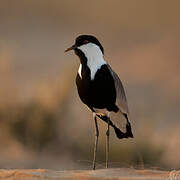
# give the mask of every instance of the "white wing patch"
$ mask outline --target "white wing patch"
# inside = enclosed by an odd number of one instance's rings
[[[82,72],[82,64],[80,64],[78,71],[78,73],[82,80],[81,70]]]
[[[105,60],[104,59],[103,54],[99,47],[99,46],[95,45],[97,44],[91,43],[87,43],[89,44],[85,44],[79,47],[78,47],[85,55],[87,59],[87,65],[89,68],[91,72],[91,80],[93,80],[98,69],[100,69],[102,65],[107,64]],[[80,65],[78,72],[81,77],[81,73],[82,65]]]

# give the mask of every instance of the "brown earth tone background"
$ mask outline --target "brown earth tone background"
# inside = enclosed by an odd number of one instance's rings
[[[42,179],[51,180],[77,180],[81,179],[86,180],[102,180],[106,179],[113,180],[140,180],[138,179],[147,180],[179,180],[180,176],[180,172],[178,171],[167,171],[147,170],[139,170],[124,168],[119,168],[115,169],[103,169],[94,171],[92,170],[86,170],[82,171],[82,170],[61,171],[57,171],[40,169],[16,170],[0,170],[0,178],[2,178],[5,180],[26,180],[24,179],[33,180],[44,180]]]
[[[8,0],[0,0],[0,168],[42,168],[58,170],[79,169],[90,169],[92,164],[93,142],[93,128],[92,115],[85,106],[81,103],[77,94],[74,80],[79,64],[79,59],[72,54],[64,54],[64,50],[73,43],[75,37],[81,34],[92,34],[98,37],[105,49],[105,58],[121,78],[125,87],[130,109],[130,114],[135,138],[131,140],[118,140],[112,131],[111,136],[111,167],[117,167],[152,168],[164,170],[178,169],[180,165],[179,151],[180,147],[180,133],[179,129],[180,123],[180,49],[180,24],[179,20],[180,14],[180,0],[154,0],[149,1],[137,0],[115,0],[111,1],[105,0],[96,1],[66,0],[18,0],[14,1]],[[100,129],[100,142],[98,152],[98,168],[105,168],[105,124],[99,121]]]

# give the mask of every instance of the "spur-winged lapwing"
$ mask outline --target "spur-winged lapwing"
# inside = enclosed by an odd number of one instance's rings
[[[121,81],[118,76],[107,63],[104,59],[104,50],[101,44],[97,39],[97,38],[91,35],[81,35],[76,38],[75,42],[76,43],[69,48],[64,51],[66,52],[74,49],[75,54],[79,57],[80,61],[80,66],[76,78],[76,82],[78,93],[82,102],[88,106],[92,112],[95,123],[95,141],[94,150],[93,169],[97,168],[96,167],[96,156],[98,140],[99,133],[97,121],[97,117],[98,117],[107,123],[106,142],[106,168],[108,168],[109,156],[109,144],[110,126],[114,128],[116,135],[119,139],[126,138],[134,138],[131,129],[131,125],[128,118],[128,107],[125,92]],[[110,112],[114,113],[118,113],[125,118],[125,132],[121,131],[119,127],[115,124],[113,120],[110,119]]]

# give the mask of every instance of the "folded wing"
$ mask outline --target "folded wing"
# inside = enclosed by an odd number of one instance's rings
[[[124,89],[121,81],[117,74],[113,71],[109,65],[108,66],[108,67],[114,79],[116,91],[116,104],[122,113],[128,114],[129,113],[127,100],[126,98],[125,91]]]

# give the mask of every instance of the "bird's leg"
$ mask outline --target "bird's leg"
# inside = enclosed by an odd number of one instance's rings
[[[110,130],[109,126],[110,128],[110,118],[109,113],[107,113],[107,117],[108,123],[106,135],[106,168],[108,168],[109,164],[109,142]]]
[[[97,113],[93,112],[93,116],[95,123],[95,129],[94,127],[95,131],[95,136],[94,149],[94,153],[93,166],[93,170],[95,170],[96,166],[96,157],[98,142],[99,133],[97,121],[96,114]]]

